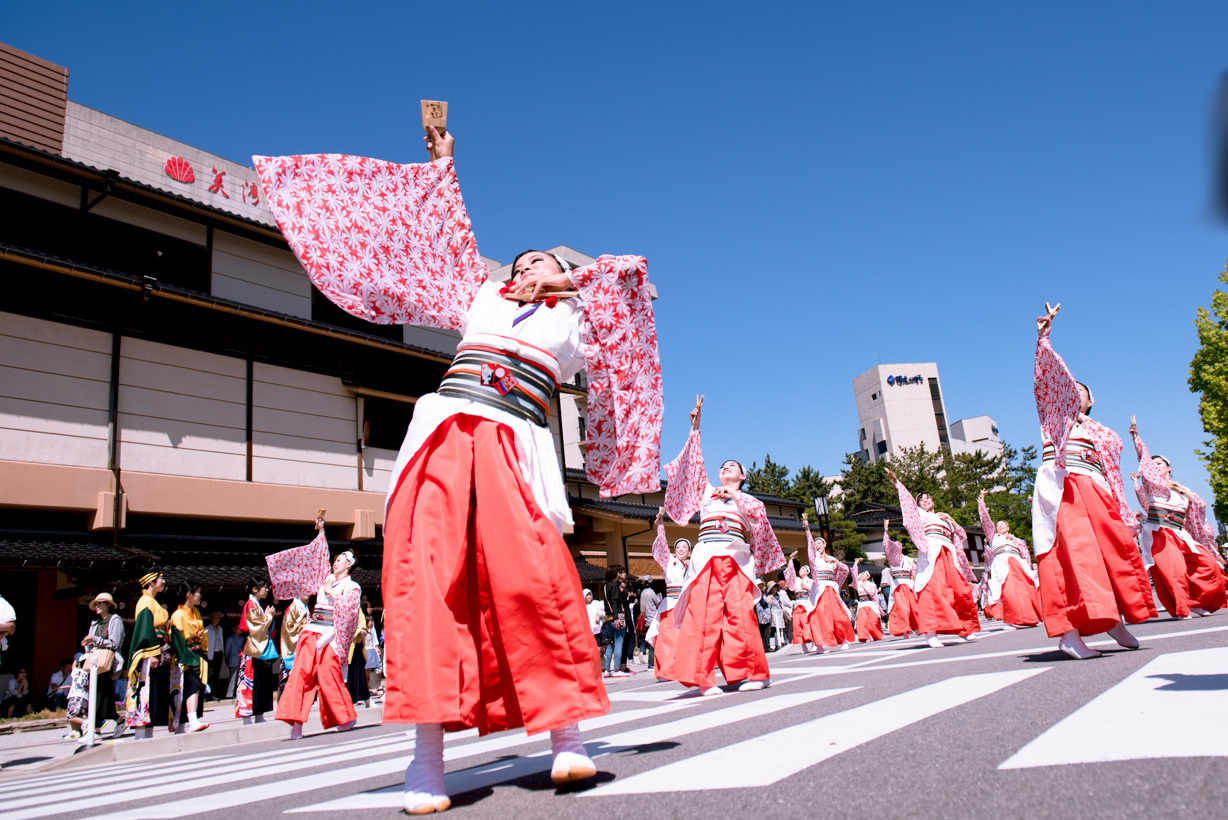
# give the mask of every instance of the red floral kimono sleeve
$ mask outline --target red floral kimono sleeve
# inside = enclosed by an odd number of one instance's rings
[[[913,497],[904,485],[897,479],[895,483],[900,504],[904,526],[920,554],[928,554],[929,544],[920,516],[919,510]]]
[[[322,530],[311,543],[265,556],[274,600],[288,600],[317,593],[331,572],[328,543]]]
[[[664,523],[657,526],[657,534],[652,546],[652,555],[661,568],[663,572],[667,570],[671,557],[665,530]]]
[[[315,285],[336,305],[352,315],[377,324],[410,324],[458,330],[477,292],[488,277],[488,269],[479,256],[451,157],[424,164],[401,165],[375,159],[335,154],[272,157],[252,157],[271,210],[288,243]]]
[[[738,491],[734,498],[738,509],[749,522],[751,531],[751,549],[755,562],[755,575],[760,577],[779,568],[786,563],[782,550],[769,522],[763,502],[744,492]]]
[[[1037,342],[1034,372],[1034,391],[1038,414],[1045,439],[1052,442],[1055,448],[1057,466],[1064,470],[1066,466],[1066,442],[1079,413],[1081,402],[1076,381],[1060,356],[1053,350],[1049,338],[1041,337]]]
[[[667,483],[664,505],[669,516],[677,524],[685,526],[701,507],[704,493],[708,485],[699,429],[692,429],[682,450],[676,458],[666,465]]]
[[[595,263],[572,271],[569,276],[584,302],[585,320],[581,329],[588,380],[586,473],[590,481],[599,486],[602,497],[655,492],[660,489],[660,442],[663,413],[663,391],[655,325],[646,262],[642,256],[600,256]]]

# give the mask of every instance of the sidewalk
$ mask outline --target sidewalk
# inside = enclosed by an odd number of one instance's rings
[[[91,749],[75,740],[62,737],[69,731],[67,726],[0,736],[0,776],[14,772],[50,771],[187,752],[202,752],[220,747],[289,736],[288,724],[274,720],[272,712],[266,713],[266,722],[243,725],[241,719],[233,717],[234,700],[210,701],[205,705],[203,721],[210,723],[209,729],[197,733],[172,735],[165,726],[156,728],[152,738],[136,741],[132,730],[127,730],[121,738],[113,740],[107,735],[99,735],[97,744]],[[382,703],[375,703],[371,709],[356,708],[358,726],[376,725],[382,721]],[[319,721],[317,703],[304,729],[305,738],[325,731]]]

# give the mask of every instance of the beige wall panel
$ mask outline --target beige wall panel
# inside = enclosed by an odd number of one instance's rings
[[[261,363],[255,363],[254,378],[258,382],[294,387],[306,390],[345,396],[350,395],[338,378],[311,372]]]
[[[321,442],[343,442],[348,444],[353,452],[356,437],[354,419],[335,419],[284,410],[274,410],[256,406],[253,411],[253,434],[267,434],[287,436],[311,440],[318,445]]]
[[[0,504],[4,506],[87,511],[96,509],[99,493],[114,491],[113,475],[109,470],[13,461],[0,461]]]
[[[0,366],[0,392],[12,398],[106,410],[108,406],[108,383],[31,370]]]
[[[219,231],[214,233],[213,256],[213,295],[309,319],[311,312],[311,282],[292,253]]]
[[[248,281],[224,275],[214,271],[211,281],[211,292],[213,296],[305,319],[311,319],[311,298],[303,298],[289,294],[277,289],[270,288]],[[218,256],[215,252],[215,265]]]
[[[42,372],[47,372],[94,381],[99,381],[109,384],[109,350],[100,352],[78,348],[40,339],[21,338],[0,334],[0,365]]]
[[[302,461],[327,465],[354,467],[356,463],[356,441],[330,441],[253,431],[253,454],[260,457],[287,460]]]
[[[110,197],[101,201],[92,209],[92,213],[159,233],[177,238],[203,246],[207,245],[207,231],[205,226],[176,217],[123,200]]]
[[[0,187],[6,188],[77,209],[80,205],[80,188],[65,182],[57,181],[27,170],[8,165],[0,165]]]
[[[106,408],[101,409],[48,403],[0,396],[0,428],[17,431],[41,432],[106,440],[108,433],[108,414]]]
[[[111,344],[111,335],[105,332],[78,327],[73,325],[34,318],[11,313],[0,312],[0,335],[33,339],[61,346],[104,353],[109,355]]]
[[[140,424],[140,418],[162,419],[209,424],[245,429],[245,409],[243,404],[121,385],[119,392],[119,407],[121,412],[136,424]]]
[[[107,464],[107,442],[105,437],[101,439],[0,429],[0,451],[7,460],[86,467],[106,468]]]
[[[368,447],[363,449],[363,490],[370,492],[387,492],[389,486],[392,479],[392,472],[397,456],[397,451],[383,448]]]
[[[246,464],[245,451],[242,455],[142,444],[124,440],[121,451],[121,467],[126,470],[204,478],[243,480],[246,474]]]
[[[122,434],[122,441],[171,448],[246,455],[246,436],[244,427],[225,427],[173,419],[138,416],[122,413],[118,415]]]
[[[403,339],[406,344],[438,352],[450,356],[455,355],[461,336],[458,331],[446,330],[408,325],[403,325]]]
[[[134,359],[158,363],[170,364],[209,373],[229,375],[246,379],[246,364],[243,359],[195,350],[125,336],[122,341],[122,356],[126,359]]]
[[[240,403],[246,403],[246,380],[244,375],[237,376],[204,371],[173,365],[130,359],[124,356],[120,374],[121,387],[140,387],[175,394]]]
[[[259,482],[309,487],[356,490],[357,484],[354,464],[344,467],[306,462],[253,457],[253,480]]]
[[[356,407],[355,397],[351,394],[337,394],[315,390],[289,387],[255,380],[253,402],[254,408],[278,411],[288,411],[317,418],[347,420],[352,423],[355,417]],[[340,387],[340,380],[335,380]]]

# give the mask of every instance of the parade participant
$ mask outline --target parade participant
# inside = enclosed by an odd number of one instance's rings
[[[1200,541],[1213,545],[1214,537],[1205,521],[1205,502],[1196,493],[1172,479],[1170,463],[1164,456],[1150,456],[1133,420],[1129,429],[1134,442],[1140,465],[1141,482],[1136,478],[1136,492],[1146,511],[1140,535],[1144,565],[1148,567],[1158,598],[1170,616],[1181,619],[1193,614],[1206,616],[1227,604],[1224,578],[1214,546],[1203,546]]]
[[[1136,648],[1140,645],[1124,624],[1139,623],[1156,616],[1151,587],[1130,527],[1137,525],[1126,503],[1120,470],[1121,439],[1111,430],[1088,417],[1095,401],[1089,388],[1075,380],[1059,355],[1053,350],[1049,336],[1057,308],[1036,320],[1038,335],[1034,373],[1035,397],[1045,445],[1032,499],[1033,543],[1037,558],[1043,622],[1050,637],[1060,637],[1059,649],[1075,660],[1100,656],[1083,642],[1083,636],[1106,632],[1124,648]]]
[[[235,697],[235,717],[241,718],[244,725],[265,722],[264,713],[274,709],[273,698],[274,683],[272,676],[271,660],[277,657],[277,647],[271,636],[276,610],[271,604],[267,609],[260,603],[270,592],[270,581],[266,575],[259,574],[252,577],[248,583],[249,597],[243,608],[239,627],[247,635],[243,649],[243,659]]]
[[[1042,619],[1037,580],[1032,571],[1031,558],[1025,543],[1010,533],[1009,523],[1003,519],[993,523],[985,502],[986,491],[982,490],[978,497],[978,513],[985,536],[985,572],[981,584],[986,593],[984,611],[988,617],[1003,621],[1007,629],[1036,626]]]
[[[344,678],[352,703],[357,707],[360,703],[366,708],[370,708],[370,691],[366,677],[366,639],[371,626],[367,617],[366,608],[360,599],[358,614],[358,623],[347,652],[345,663],[346,667]]]
[[[814,603],[811,599],[810,594],[813,584],[811,576],[811,565],[802,565],[797,572],[797,579],[794,590],[801,596],[793,602],[793,634],[792,643],[802,645],[804,653],[808,653],[815,649],[816,645],[810,631],[809,624],[809,619],[814,607]]]
[[[853,576],[857,579],[854,586],[858,597],[858,603],[856,613],[856,634],[859,642],[871,642],[883,639],[882,615],[877,598],[877,586],[871,579],[871,574],[867,571],[863,572],[859,571],[860,557],[854,560]]]
[[[127,724],[134,729],[137,740],[151,738],[153,725],[162,725],[169,709],[169,656],[166,631],[170,613],[157,602],[156,596],[165,589],[165,580],[160,571],[153,570],[138,580],[143,592],[135,608],[133,632],[130,647],[130,657],[125,708]]]
[[[310,619],[310,610],[307,604],[309,597],[305,595],[292,598],[287,606],[283,615],[279,638],[282,671],[279,677],[279,688],[284,688],[293,666],[299,639],[304,628]]]
[[[657,534],[652,547],[653,557],[662,568],[666,586],[665,596],[657,610],[657,614],[645,638],[654,648],[654,667],[658,681],[664,679],[661,672],[666,658],[671,657],[677,637],[677,628],[673,620],[672,611],[676,605],[685,582],[691,577],[691,542],[686,538],[675,539],[672,557],[666,539],[664,523],[665,507],[660,507],[655,522]]]
[[[720,488],[708,483],[700,439],[701,395],[690,413],[691,431],[680,455],[666,467],[668,482],[664,507],[676,524],[685,525],[696,511],[700,513],[700,534],[692,558],[693,572],[684,583],[673,616],[679,631],[672,656],[663,668],[664,677],[697,688],[705,695],[719,694],[713,671],[718,664],[727,683],[737,686],[740,691],[758,690],[770,685],[770,673],[754,610],[758,593],[755,580],[787,563],[768,521],[763,503],[740,489],[747,478],[739,461],[726,460],[719,469]],[[796,578],[788,577],[791,586]],[[785,573],[792,576],[791,566]]]
[[[597,648],[585,624],[580,582],[561,529],[571,524],[570,509],[546,416],[557,386],[586,369],[588,384],[586,471],[605,497],[658,491],[662,389],[646,262],[641,256],[605,256],[575,271],[553,254],[530,250],[515,258],[507,286],[491,280],[477,248],[455,176],[452,136],[431,128],[426,143],[438,160],[408,166],[339,155],[255,158],[268,203],[290,245],[317,287],[344,311],[373,322],[423,325],[462,332],[458,354],[437,393],[419,398],[391,480],[386,506],[382,581],[386,631],[385,722],[416,723],[416,752],[406,772],[404,808],[414,814],[446,810],[451,803],[444,791],[443,731],[476,727],[483,734],[524,726],[531,733],[550,730],[554,757],[551,775],[556,784],[589,777],[597,773],[579,738],[578,721],[607,713],[609,702],[597,671]]]
[[[192,581],[180,583],[179,591],[183,602],[170,617],[168,633],[172,656],[171,679],[170,730],[174,733],[183,731],[182,716],[186,715],[187,732],[198,732],[209,728],[209,723],[199,720],[203,713],[204,681],[208,680],[208,665],[202,654],[207,650],[207,638],[199,608],[201,597],[201,585]]]
[[[965,553],[966,532],[949,514],[934,512],[934,500],[928,493],[922,493],[916,500],[889,467],[886,474],[896,486],[905,528],[918,550],[917,568],[914,583],[917,602],[918,631],[925,635],[929,646],[939,648],[943,645],[937,634],[954,634],[966,640],[981,629],[976,605],[970,586],[976,581]]]
[[[886,519],[883,528],[883,551],[886,558],[889,583],[888,618],[888,631],[892,636],[905,637],[920,631],[917,616],[916,598],[913,586],[916,569],[916,560],[904,554],[902,543],[892,540],[889,533],[890,519]]]
[[[342,665],[348,663],[348,650],[352,645],[360,619],[361,587],[350,577],[355,561],[353,553],[347,550],[338,554],[332,563],[332,573],[323,582],[319,590],[309,623],[304,627],[298,641],[293,668],[277,707],[275,718],[291,725],[290,739],[301,739],[303,725],[307,720],[318,689],[320,697],[320,719],[325,730],[334,727],[343,732],[354,727],[356,718],[353,701],[342,676]]]
[[[841,598],[840,590],[849,576],[849,566],[826,553],[826,539],[813,537],[809,528],[808,513],[803,513],[802,517],[808,548],[808,559],[813,569],[809,596],[810,610],[807,619],[807,629],[819,655],[838,646],[847,649],[857,637],[848,611]]]

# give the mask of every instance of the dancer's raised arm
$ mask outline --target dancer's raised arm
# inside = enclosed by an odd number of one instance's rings
[[[655,520],[656,536],[652,546],[652,553],[654,558],[663,571],[667,570],[671,559],[670,552],[664,525],[665,507],[660,507]]]
[[[1047,316],[1037,318],[1038,337],[1034,369],[1034,391],[1038,414],[1044,435],[1055,447],[1057,465],[1065,470],[1065,447],[1070,431],[1080,415],[1081,399],[1076,381],[1062,359],[1053,349],[1049,337],[1056,309],[1049,309]]]
[[[927,553],[929,549],[928,541],[915,499],[891,469],[887,468],[886,473],[895,486],[900,504],[904,526],[910,537],[920,553]]]
[[[894,568],[898,568],[902,566],[904,556],[902,543],[891,539],[889,533],[889,527],[890,519],[885,519],[883,523],[883,550],[889,567]]]
[[[700,438],[700,418],[703,401],[703,395],[697,397],[696,403],[690,414],[691,426],[689,435],[680,455],[666,466],[668,483],[665,500],[665,508],[671,519],[678,525],[686,525],[700,508],[708,482]]]

